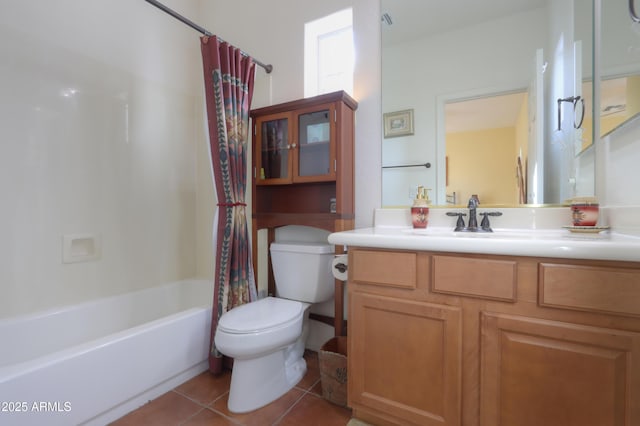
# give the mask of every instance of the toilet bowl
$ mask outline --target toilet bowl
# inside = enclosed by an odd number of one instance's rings
[[[306,372],[306,364],[302,358],[304,350],[303,324],[308,305],[297,301],[268,297],[258,301],[240,306],[231,310],[221,317],[215,335],[215,346],[227,356],[234,358],[234,362],[228,402],[228,407],[231,412],[240,413],[251,411],[269,403],[283,395],[299,382]]]
[[[303,357],[308,330],[308,317],[310,304],[323,302],[333,297],[333,277],[331,272],[332,246],[325,244],[297,243],[293,244],[273,243],[270,248],[277,292],[278,297],[269,297],[231,309],[220,317],[215,335],[215,347],[225,355],[234,359],[228,403],[228,409],[236,414],[255,410],[275,400],[293,388],[302,378],[306,372],[306,363]]]

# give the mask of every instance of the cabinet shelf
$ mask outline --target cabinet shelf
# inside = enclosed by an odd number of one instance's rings
[[[353,221],[353,214],[345,215],[340,215],[333,213],[309,213],[301,214],[272,212],[274,213],[261,213],[253,216],[254,221],[257,221],[257,229],[261,229],[276,228],[281,226],[292,225],[310,226],[326,230],[331,232],[336,231],[336,221],[342,220],[345,221]]]
[[[254,214],[261,213],[294,213],[298,214],[319,213],[330,213],[331,198],[336,198],[336,184],[334,180],[328,182],[314,182],[297,184],[277,185],[269,185],[261,186],[256,190],[255,197]],[[341,209],[339,212],[348,212],[348,210]]]

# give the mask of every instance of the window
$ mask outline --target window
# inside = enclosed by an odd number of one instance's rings
[[[355,58],[353,43],[352,9],[350,8],[332,14],[325,17],[305,24],[305,97],[309,97],[339,90],[344,90],[351,94],[353,90],[353,73]]]

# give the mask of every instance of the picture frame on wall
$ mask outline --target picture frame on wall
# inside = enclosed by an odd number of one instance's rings
[[[384,137],[387,138],[402,136],[413,135],[414,131],[413,109],[407,109],[407,110],[385,113],[383,114],[384,128]]]

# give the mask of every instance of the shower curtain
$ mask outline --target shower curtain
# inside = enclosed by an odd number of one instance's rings
[[[252,59],[240,50],[213,36],[205,36],[200,38],[203,61],[208,132],[214,183],[218,202],[214,224],[214,238],[216,261],[209,360],[209,370],[218,375],[222,370],[222,354],[215,348],[214,337],[219,317],[229,309],[257,299],[255,282],[251,259],[251,249],[247,222],[245,197],[247,165],[247,152],[249,125],[249,113],[253,90],[255,65]]]

